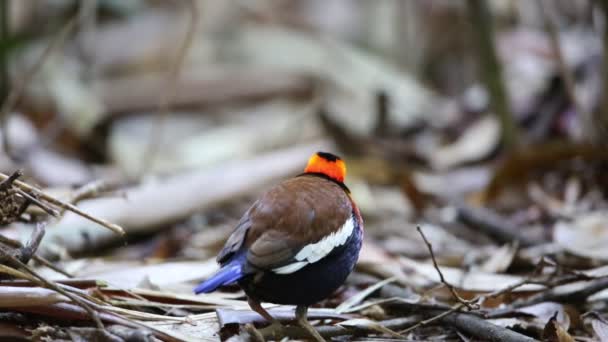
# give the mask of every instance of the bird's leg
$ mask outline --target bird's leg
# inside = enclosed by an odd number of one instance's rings
[[[296,317],[298,324],[308,332],[316,341],[321,342],[326,342],[326,341],[313,326],[309,323],[307,319],[307,315],[308,307],[306,306],[297,306],[296,311]]]
[[[248,298],[248,303],[251,309],[262,316],[264,318],[269,322],[272,324],[276,323],[281,324],[281,323],[269,314],[268,311],[261,306],[260,302],[254,299],[250,298]]]
[[[251,309],[262,316],[269,322],[272,323],[267,327],[262,330],[272,332],[272,334],[278,336],[282,334],[284,326],[276,319],[269,314],[267,310],[262,307],[259,301],[248,297],[248,303]]]

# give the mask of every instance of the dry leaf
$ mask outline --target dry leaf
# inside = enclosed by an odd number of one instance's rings
[[[551,302],[545,302],[534,305],[518,309],[517,311],[529,314],[537,318],[543,322],[547,322],[548,320],[555,319],[558,324],[562,327],[567,330],[569,329],[571,323],[570,318],[562,304]]]
[[[608,230],[608,212],[601,211],[588,213],[570,222],[559,222],[554,226],[553,240],[569,252],[576,255],[593,259],[608,260]]]
[[[593,330],[601,342],[608,342],[608,321],[602,316],[597,313],[592,312],[587,316],[591,319],[591,323]]]
[[[516,253],[518,249],[517,244],[506,244],[491,254],[490,258],[480,265],[479,270],[483,272],[494,273],[504,272],[511,264]]]
[[[497,147],[500,141],[500,126],[497,119],[491,115],[487,115],[481,119],[470,127],[457,141],[450,145],[440,148],[435,152],[430,155],[432,164],[434,168],[441,170],[447,169],[464,163],[478,161],[490,155]]]
[[[551,342],[575,342],[574,338],[568,333],[566,328],[559,324],[556,318],[557,314],[556,312],[555,316],[548,321],[543,331],[543,340]]]

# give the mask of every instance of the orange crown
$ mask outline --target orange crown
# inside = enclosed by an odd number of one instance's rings
[[[334,180],[342,184],[346,175],[346,166],[344,162],[341,158],[330,153],[324,152],[317,152],[311,156],[306,167],[304,171],[306,173],[317,173],[325,175]]]

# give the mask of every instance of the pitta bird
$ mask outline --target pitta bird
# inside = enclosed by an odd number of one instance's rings
[[[296,317],[299,324],[318,340],[324,340],[307,320],[307,311],[309,306],[328,297],[342,285],[355,266],[361,248],[363,235],[363,219],[344,182],[346,167],[344,161],[337,156],[324,152],[317,152],[311,156],[303,174],[284,181],[265,192],[244,214],[216,259],[221,267],[218,272],[195,288],[195,294],[212,292],[221,286],[236,282],[246,293],[250,307],[273,324],[280,325],[259,303],[266,302],[296,306]]]

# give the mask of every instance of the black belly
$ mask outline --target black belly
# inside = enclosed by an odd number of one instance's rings
[[[291,274],[278,274],[271,272],[258,273],[241,279],[238,283],[249,297],[265,302],[289,305],[311,305],[327,298],[341,286],[352,271],[357,261],[362,241],[362,231],[356,226],[351,236],[344,245],[317,262],[310,264]]]

